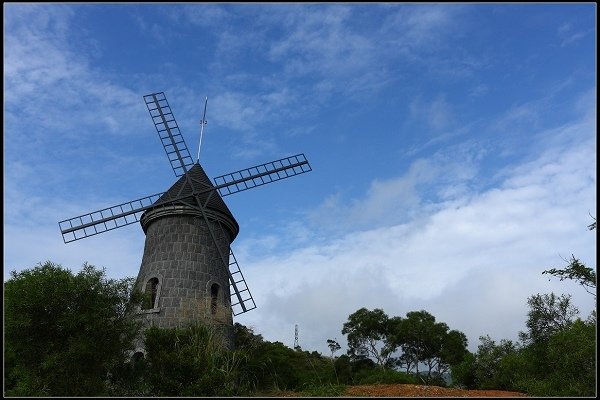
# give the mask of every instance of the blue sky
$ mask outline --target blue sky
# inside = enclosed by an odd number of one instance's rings
[[[295,324],[299,325],[300,346],[328,354],[326,339],[335,338],[346,348],[341,325],[360,307],[381,308],[392,317],[423,309],[467,335],[472,352],[483,335],[514,340],[525,327],[527,297],[537,293],[570,293],[585,319],[594,305],[593,297],[571,282],[560,282],[540,273],[545,269],[565,266],[571,254],[596,268],[596,232],[586,230],[596,212],[596,4],[230,4],[4,4],[4,277],[49,259],[77,271],[85,261],[106,269],[109,277],[137,276],[144,245],[143,229],[136,224],[67,244],[62,243],[58,221],[164,191],[176,181],[141,96],[164,91],[193,157],[197,151],[204,98],[208,97],[207,121],[200,159],[210,177],[304,152],[314,171],[224,198],[241,227],[233,249],[259,308],[235,318],[270,340],[293,346]]]

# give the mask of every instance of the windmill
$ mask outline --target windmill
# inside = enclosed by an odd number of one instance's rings
[[[233,348],[233,317],[257,307],[230,246],[239,231],[239,225],[221,197],[311,171],[311,167],[303,153],[215,177],[212,183],[198,161],[194,163],[164,93],[160,92],[143,96],[146,105],[177,180],[166,192],[156,194],[58,222],[63,241],[67,243],[139,222],[146,236],[143,256],[135,286],[145,294],[145,301],[137,312],[137,317],[142,319],[145,327],[154,326],[166,328],[181,327],[200,320],[221,330],[227,346]],[[203,117],[201,124],[207,123]]]

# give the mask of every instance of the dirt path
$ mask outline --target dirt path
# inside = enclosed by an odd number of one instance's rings
[[[343,396],[391,397],[526,397],[524,393],[496,390],[469,390],[432,386],[409,384],[380,384],[376,385],[367,385],[349,386]]]

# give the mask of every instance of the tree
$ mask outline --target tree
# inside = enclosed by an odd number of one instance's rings
[[[425,310],[408,312],[405,319],[398,318],[394,320],[392,338],[392,343],[402,349],[402,354],[397,360],[397,365],[405,366],[407,372],[414,367],[418,376],[420,362],[428,366],[427,379],[431,380],[434,376],[438,378],[444,373],[449,371],[451,364],[459,363],[466,353],[467,339],[463,333],[455,330],[449,331],[448,325],[442,322],[436,322],[435,317]]]
[[[580,284],[587,292],[596,298],[596,287],[597,277],[594,269],[587,267],[572,255],[570,260],[568,266],[563,269],[559,269],[553,268],[542,272],[542,274],[549,274],[559,278],[562,281],[566,279],[574,280]]]
[[[341,349],[341,347],[337,341],[331,339],[327,339],[327,343],[329,348],[330,348],[331,353],[331,357],[333,360],[334,353],[337,351]]]
[[[392,354],[397,347],[391,342],[388,334],[389,330],[389,318],[382,309],[375,309],[371,311],[365,308],[361,308],[348,317],[348,322],[343,324],[342,334],[348,334],[348,353],[351,359],[356,359],[373,357],[379,366],[384,369],[389,363]]]
[[[596,286],[597,280],[596,271],[592,268],[587,267],[572,255],[570,261],[564,260],[570,263],[563,269],[559,269],[553,268],[542,272],[542,274],[549,274],[553,276],[558,277],[561,281],[567,279],[574,280],[580,284],[587,292],[596,298]],[[587,226],[589,230],[596,230],[596,218],[592,217],[595,221],[591,224]]]
[[[104,269],[100,270],[86,263],[78,274],[74,275],[71,271],[49,261],[31,269],[11,273],[11,278],[4,283],[5,364],[6,391],[7,395],[32,396],[90,396],[106,394],[109,373],[127,361],[129,351],[133,349],[133,341],[139,331],[139,324],[130,318],[129,313],[140,301],[140,297],[133,295],[133,278],[115,280],[106,278]]]
[[[502,339],[498,345],[491,339],[489,335],[480,336],[480,343],[475,357],[474,374],[474,378],[476,387],[482,389],[497,389],[512,390],[511,378],[507,376],[508,368],[505,368],[506,363],[504,361],[517,354],[518,348],[516,344],[510,340]]]
[[[595,396],[597,375],[596,364],[596,325],[577,319],[565,329],[552,336],[549,340],[546,355],[549,365],[553,365],[549,373],[546,377],[554,388],[553,393],[564,396]]]
[[[255,334],[253,329],[236,322],[233,327],[234,333],[234,348],[254,349],[264,342],[264,340],[261,334]]]
[[[473,353],[467,352],[464,357],[462,361],[456,364],[451,366],[451,371],[452,383],[454,386],[463,387],[469,389],[473,389],[476,387],[475,370],[475,366],[476,358]]]
[[[415,367],[417,376],[419,373],[419,363],[431,357],[435,352],[434,346],[440,345],[434,339],[434,333],[435,317],[426,311],[416,311],[408,312],[405,319],[401,320],[397,327],[395,338],[395,344],[400,346],[404,357],[402,358],[407,364]]]
[[[468,353],[467,347],[468,343],[467,337],[464,333],[457,330],[451,330],[445,334],[442,339],[442,345],[439,354],[439,361],[437,373],[440,375],[449,371],[452,366],[461,363]]]
[[[537,294],[528,298],[528,303],[530,310],[527,315],[526,325],[529,332],[520,332],[518,337],[526,344],[538,344],[546,341],[554,334],[564,329],[572,322],[579,312],[577,308],[570,303],[571,295],[562,295],[558,297],[553,293],[541,295]]]
[[[578,310],[570,303],[571,295],[558,296],[551,294],[530,296],[528,303],[530,308],[526,323],[528,331],[518,333],[525,346],[521,351],[521,363],[516,368],[519,372],[518,388],[536,396],[587,396],[595,394],[596,375],[595,350],[595,318],[585,322],[578,318]]]

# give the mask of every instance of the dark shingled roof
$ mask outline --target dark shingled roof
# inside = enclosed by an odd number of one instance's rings
[[[172,199],[188,195],[191,200],[193,193],[192,188],[186,177],[187,174],[191,179],[194,188],[196,192],[202,191],[214,187],[207,175],[198,162],[193,167],[184,174],[180,178],[174,185],[157,200],[154,204],[159,204],[163,202],[167,203]],[[231,219],[235,226],[238,227],[237,222],[221,197],[216,189],[199,194],[200,201],[205,204],[210,192],[212,194],[206,207],[224,214]]]

